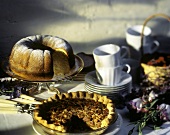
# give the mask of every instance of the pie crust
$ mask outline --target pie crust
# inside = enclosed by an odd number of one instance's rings
[[[84,132],[81,130],[88,131],[93,130],[97,130],[102,128],[107,127],[114,121],[116,117],[115,106],[112,101],[105,96],[100,95],[95,93],[91,93],[79,91],[77,92],[73,92],[67,93],[57,94],[52,97],[48,98],[47,100],[43,101],[43,103],[37,106],[33,113],[33,117],[36,122],[41,125],[52,130],[58,131],[61,132]],[[77,123],[73,121],[76,120],[81,121],[79,125]],[[78,129],[73,129],[78,126]],[[77,119],[73,119],[74,116]]]

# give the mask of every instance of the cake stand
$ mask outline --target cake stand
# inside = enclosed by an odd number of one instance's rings
[[[82,59],[79,56],[75,55],[75,64],[73,68],[71,69],[69,73],[64,75],[65,76],[58,76],[54,75],[51,79],[47,78],[49,79],[44,78],[43,80],[39,80],[35,79],[36,80],[23,78],[17,75],[12,72],[9,66],[9,59],[7,59],[3,61],[1,67],[2,65],[2,68],[10,77],[20,79],[18,80],[24,81],[29,83],[33,83],[37,84],[37,88],[31,91],[29,91],[29,94],[32,95],[39,94],[45,91],[50,91],[58,94],[61,92],[57,89],[59,88],[56,88],[56,84],[64,83],[72,81],[72,78],[78,74],[83,68],[84,67],[84,63]]]

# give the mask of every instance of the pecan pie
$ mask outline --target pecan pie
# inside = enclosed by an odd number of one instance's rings
[[[70,133],[83,132],[95,130],[102,128],[107,127],[116,119],[116,116],[115,107],[111,100],[106,97],[107,96],[102,96],[98,94],[79,91],[79,92],[64,93],[57,95],[57,94],[52,97],[51,97],[46,100],[40,105],[38,105],[36,110],[34,110],[33,116],[36,121],[40,124],[52,130],[55,130],[61,132],[68,132]]]

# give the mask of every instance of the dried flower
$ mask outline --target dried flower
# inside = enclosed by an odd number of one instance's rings
[[[129,110],[133,116],[129,118],[131,118],[132,122],[132,124],[135,124],[133,128],[130,130],[128,135],[130,135],[132,134],[135,127],[137,127],[139,134],[142,135],[142,130],[147,126],[152,127],[150,128],[156,129],[160,128],[163,122],[168,121],[170,121],[170,101],[169,97],[170,93],[170,78],[169,78],[165,81],[164,85],[156,86],[148,81],[147,75],[141,83],[140,90],[139,89],[136,95],[138,96],[132,98],[128,103],[127,101],[127,106]],[[138,119],[133,119],[134,115],[136,115],[135,117]]]
[[[133,99],[132,102],[131,100],[129,104],[131,105],[133,109],[137,109],[138,113],[142,108],[142,99],[140,98],[135,98],[137,99]]]
[[[162,104],[157,106],[157,109],[160,110],[160,118],[166,121],[169,121],[170,119],[170,105],[164,104],[165,103]]]
[[[158,94],[155,94],[154,90],[153,92],[152,90],[149,94],[148,101],[151,102],[157,97],[158,97]]]

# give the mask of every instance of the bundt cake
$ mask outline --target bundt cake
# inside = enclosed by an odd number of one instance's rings
[[[19,76],[25,79],[32,80],[44,80],[51,79],[54,75],[59,76],[63,76],[68,73],[69,73],[70,69],[75,65],[75,58],[71,45],[66,41],[65,40],[55,36],[45,35],[37,35],[33,36],[29,36],[20,40],[13,46],[9,59],[9,66],[11,70],[14,74]]]
[[[41,105],[37,105],[36,109],[33,112],[33,118],[40,126],[41,124],[43,129],[49,129],[49,135],[52,130],[54,130],[59,132],[76,133],[85,132],[89,132],[94,130],[98,130],[102,128],[106,128],[117,119],[117,115],[115,111],[115,106],[110,99],[109,100],[106,96],[102,96],[100,95],[95,93],[91,93],[91,94],[87,92],[78,91],[76,92],[64,93],[57,95],[57,94],[52,97],[51,97],[44,101]]]

